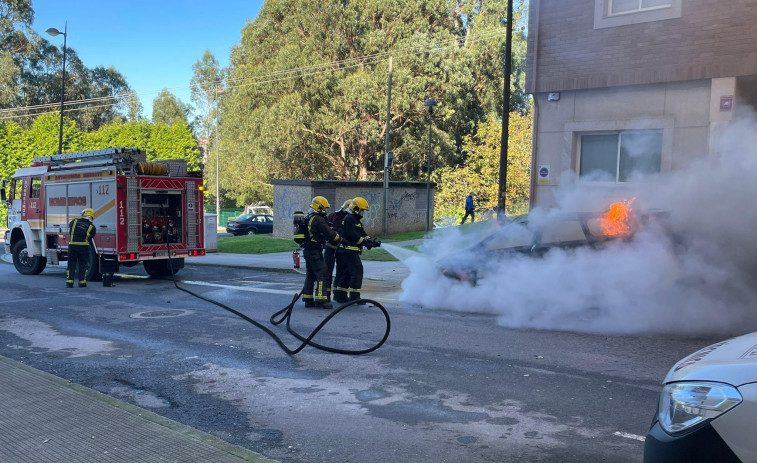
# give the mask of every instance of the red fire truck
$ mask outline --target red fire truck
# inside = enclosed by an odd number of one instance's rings
[[[95,212],[94,224],[97,230],[87,275],[89,281],[97,281],[105,274],[110,276],[122,266],[130,267],[142,262],[148,274],[162,277],[183,268],[185,256],[204,256],[202,173],[187,172],[186,160],[146,161],[145,151],[123,148],[110,148],[101,150],[61,154],[35,158],[30,167],[17,169],[6,192],[5,181],[2,190],[2,200],[8,208],[8,230],[5,237],[6,252],[11,253],[17,271],[25,275],[40,274],[47,264],[58,265],[67,259],[69,222],[80,215],[83,209],[92,208]]]

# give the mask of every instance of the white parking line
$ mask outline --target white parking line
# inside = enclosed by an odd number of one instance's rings
[[[261,288],[227,285],[222,284],[205,282],[201,281],[192,281],[184,280],[180,283],[204,286],[217,287],[219,288],[243,291],[264,293],[286,295],[292,296],[299,291],[284,290],[280,290],[267,288]]]
[[[612,434],[616,436],[637,440],[643,442],[645,441],[645,437],[629,433],[617,431]]]

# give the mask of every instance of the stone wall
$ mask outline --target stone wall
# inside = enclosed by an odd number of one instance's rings
[[[292,216],[297,209],[306,213],[313,197],[319,195],[325,196],[331,205],[330,212],[338,210],[346,200],[356,197],[366,198],[370,209],[363,215],[363,223],[367,233],[377,238],[384,234],[385,207],[383,183],[366,181],[319,181],[275,180],[274,184],[274,237],[278,238],[291,239],[293,233]],[[389,182],[388,233],[393,234],[405,232],[425,230],[427,214],[426,204],[427,184],[423,182]],[[431,209],[429,214],[430,228],[433,228],[433,199],[435,184],[431,183],[430,187]]]

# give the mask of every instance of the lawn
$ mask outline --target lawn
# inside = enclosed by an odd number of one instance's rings
[[[280,252],[293,252],[298,246],[294,241],[286,239],[278,239],[274,238],[270,235],[241,235],[243,236],[223,237],[218,239],[218,253],[225,253],[248,254],[260,254]],[[385,250],[380,248],[369,250],[364,250],[361,258],[365,260],[384,261],[394,261],[398,260]],[[420,232],[412,232],[393,235],[381,239],[387,243],[422,238],[426,233],[422,231]],[[407,247],[416,250],[417,246],[412,245]]]
[[[269,235],[243,235],[241,236],[223,237],[218,239],[218,252],[223,253],[250,254],[260,254],[280,252],[292,252],[299,246],[292,240],[280,239],[276,239]]]

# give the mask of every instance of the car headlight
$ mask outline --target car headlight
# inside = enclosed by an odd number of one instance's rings
[[[658,419],[663,429],[670,434],[679,433],[699,424],[713,419],[729,410],[742,402],[742,397],[736,388],[728,384],[711,382],[682,382],[680,383],[672,383],[665,386],[661,395],[658,411]]]

